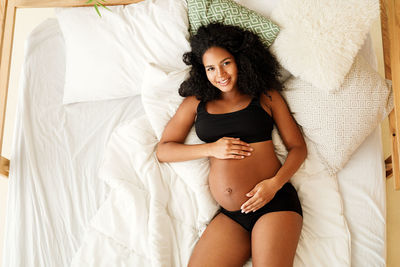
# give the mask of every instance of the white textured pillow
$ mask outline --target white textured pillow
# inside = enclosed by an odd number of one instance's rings
[[[379,1],[373,0],[338,0],[334,1],[326,0],[281,0],[271,14],[271,19],[280,26],[280,31],[271,48],[281,65],[293,75],[302,79],[323,91],[334,91],[338,90],[350,68],[359,49],[362,45],[372,22],[379,14]]]
[[[185,66],[182,60],[183,53],[189,50],[187,9],[185,0],[148,0],[139,3],[122,6],[110,6],[111,11],[103,10],[101,18],[91,7],[57,8],[56,13],[64,38],[66,47],[66,70],[63,104],[87,101],[105,100],[137,95],[139,93],[145,66],[148,61],[176,68],[181,68]]]
[[[335,173],[344,167],[352,154],[365,139],[391,110],[393,106],[391,90],[387,86],[385,82],[376,71],[372,69],[362,56],[358,55],[349,73],[346,77],[339,91],[335,93],[323,92],[311,84],[298,78],[291,77],[284,85],[286,89],[281,93],[285,98],[295,119],[302,129],[305,136],[315,147],[331,174]]]

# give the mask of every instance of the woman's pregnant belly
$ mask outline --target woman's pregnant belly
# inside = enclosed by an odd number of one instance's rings
[[[242,204],[249,199],[246,194],[253,189],[256,184],[265,179],[272,178],[279,169],[281,165],[275,153],[272,141],[262,141],[264,142],[250,143],[250,146],[254,149],[251,155],[247,156],[243,159],[223,159],[211,158],[210,160],[211,164],[209,178],[209,184],[211,192],[215,200],[224,208],[231,211],[239,210]]]

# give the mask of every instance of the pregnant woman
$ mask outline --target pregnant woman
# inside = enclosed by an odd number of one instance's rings
[[[237,27],[214,23],[199,28],[198,33],[190,38],[191,51],[184,54],[183,59],[186,64],[192,66],[189,77],[180,85],[179,94],[185,98],[166,127],[157,148],[157,156],[160,162],[186,161],[203,157],[208,157],[210,161],[209,187],[214,198],[222,208],[209,224],[196,245],[189,261],[189,266],[241,266],[252,256],[253,266],[292,266],[302,226],[302,209],[295,189],[289,181],[306,158],[307,150],[303,137],[286,104],[279,92],[282,86],[277,79],[278,75],[278,63],[263,45],[257,35]],[[270,134],[275,124],[288,151],[288,155],[283,166],[276,156]],[[200,139],[206,143],[195,145],[185,145],[184,142],[193,124]]]

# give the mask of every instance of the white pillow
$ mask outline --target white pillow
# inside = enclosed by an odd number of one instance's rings
[[[312,143],[331,174],[333,174],[342,169],[353,153],[364,140],[389,113],[393,106],[392,93],[378,73],[368,64],[362,56],[358,54],[350,71],[337,93],[331,93],[320,90],[309,83],[298,78],[292,77],[284,84],[285,90],[281,93],[285,98],[296,121],[301,126],[306,139]]]
[[[148,0],[139,3],[122,6],[110,6],[111,12],[103,9],[101,18],[92,7],[56,8],[56,15],[64,37],[66,48],[66,71],[63,104],[87,101],[105,100],[137,95],[140,94],[140,89],[145,66],[148,61],[176,68],[181,68],[185,66],[182,60],[183,53],[190,50],[188,39],[188,25],[186,0]]]
[[[187,67],[181,70],[172,71],[165,68],[159,67],[151,63],[146,69],[143,80],[142,91],[142,100],[145,111],[156,136],[159,141],[166,125],[175,113],[184,98],[178,95],[178,90],[179,86],[188,74],[190,69]],[[173,162],[165,163],[173,169],[174,171],[191,190],[195,192],[196,206],[199,210],[199,215],[198,222],[207,224],[215,213],[217,205],[210,192],[208,184],[208,178],[210,167],[208,158],[201,158],[193,160],[178,162]],[[199,139],[193,126],[185,141],[186,144],[200,144],[204,142]]]
[[[166,125],[173,116],[184,98],[177,93],[180,85],[188,74],[191,68],[187,67],[181,70],[169,71],[165,68],[159,67],[153,64],[149,64],[144,74],[142,89],[142,100],[145,111],[149,119],[151,125],[159,141]],[[196,187],[208,185],[209,161],[206,157],[195,160],[169,163],[180,177],[185,178],[185,182],[190,186]],[[204,143],[198,137],[193,126],[185,141],[186,144],[199,144]]]
[[[271,19],[280,26],[280,31],[271,48],[281,65],[293,75],[302,79],[323,91],[334,91],[338,90],[350,68],[359,49],[362,45],[372,23],[379,14],[379,1],[375,0],[339,0],[335,1],[323,0],[281,0],[271,14]]]

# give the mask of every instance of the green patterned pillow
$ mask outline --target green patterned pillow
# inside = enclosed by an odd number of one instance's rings
[[[191,36],[195,34],[200,26],[215,22],[219,22],[227,25],[238,26],[251,31],[259,35],[262,41],[267,47],[270,46],[279,33],[279,27],[267,18],[262,16],[251,10],[236,3],[231,0],[187,0],[188,4],[188,12]]]

